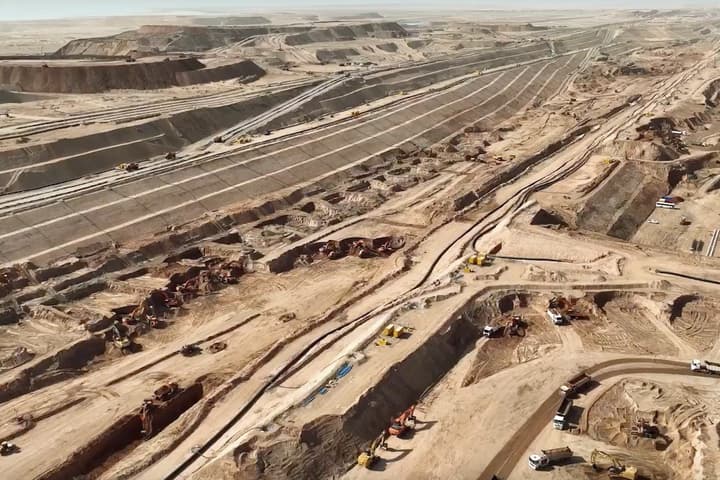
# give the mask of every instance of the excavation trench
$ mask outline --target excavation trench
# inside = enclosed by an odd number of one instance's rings
[[[78,449],[64,462],[52,470],[38,477],[38,480],[62,480],[84,476],[94,477],[111,466],[122,457],[126,455],[142,441],[149,438],[168,426],[203,397],[203,387],[201,383],[195,383],[179,391],[172,397],[164,402],[154,401],[151,415],[143,415],[142,409],[131,414],[125,415],[119,419],[93,439]]]
[[[389,424],[389,420],[423,397],[425,393],[448,373],[474,344],[480,335],[480,330],[463,315],[454,315],[416,350],[403,360],[391,366],[377,384],[364,393],[355,404],[342,415],[324,415],[302,426],[297,437],[291,440],[281,440],[272,435],[264,439],[253,438],[235,449],[235,461],[241,474],[235,478],[260,479],[315,478],[337,478],[355,464],[358,454]],[[423,428],[423,418],[418,418],[418,430]]]

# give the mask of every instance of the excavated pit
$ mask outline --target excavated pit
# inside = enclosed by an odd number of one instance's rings
[[[54,353],[32,361],[32,363],[14,374],[0,384],[0,403],[3,403],[38,389],[77,375],[96,357],[104,353],[106,346],[104,339],[92,335],[84,339],[75,342]]]

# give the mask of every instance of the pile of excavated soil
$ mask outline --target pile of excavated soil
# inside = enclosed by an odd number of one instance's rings
[[[240,77],[258,78],[265,72],[251,61],[245,61],[230,65],[207,69],[199,60],[191,58],[152,62],[104,64],[85,63],[76,65],[31,64],[0,64],[0,84],[18,91],[65,93],[93,93],[116,89],[137,89],[141,90],[165,88],[178,85],[186,85],[224,80]]]

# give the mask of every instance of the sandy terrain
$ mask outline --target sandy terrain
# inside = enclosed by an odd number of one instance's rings
[[[714,478],[718,475],[718,377],[690,369],[690,360],[719,361],[720,264],[715,251],[720,232],[712,213],[717,200],[720,117],[720,18],[712,11],[560,12],[329,12],[114,18],[101,22],[61,22],[14,24],[0,34],[0,96],[0,332],[0,439],[18,445],[2,459],[4,478],[192,479],[489,479],[607,479],[592,467],[594,449],[606,452],[641,478],[656,480]],[[416,425],[375,451],[367,469],[357,456],[414,404]],[[593,380],[575,394],[564,431],[551,426],[561,400],[560,386],[582,371]],[[528,469],[528,455],[567,444],[573,456],[541,472]],[[655,439],[632,434],[640,419],[656,427]],[[564,315],[562,325],[551,321],[550,307]]]

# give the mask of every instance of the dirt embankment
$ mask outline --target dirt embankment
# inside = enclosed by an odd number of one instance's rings
[[[475,342],[479,332],[470,322],[461,317],[449,322],[447,328],[439,328],[443,333],[433,336],[403,361],[391,366],[377,384],[360,397],[357,403],[342,416],[324,416],[304,425],[289,440],[282,433],[262,439],[254,439],[238,448],[235,453],[236,464],[239,471],[236,478],[251,479],[328,478],[339,476],[355,463],[358,453],[388,425],[388,419],[397,415],[413,403],[431,386],[443,377]],[[424,428],[421,416],[418,420],[418,429]]]
[[[340,87],[331,90],[306,103],[301,110],[283,115],[272,121],[265,127],[273,130],[339,111],[346,110],[383,98],[389,95],[426,87],[432,84],[475,72],[484,68],[493,68],[519,62],[528,61],[549,55],[550,49],[546,46],[531,45],[521,47],[482,52],[476,55],[450,59],[391,72],[383,76],[365,80],[351,79],[347,81]]]
[[[704,90],[703,94],[705,98],[705,102],[707,106],[714,108],[720,106],[720,78],[710,83],[710,85]]]
[[[271,96],[263,96],[221,107],[198,109],[179,113],[170,117],[154,120],[141,124],[81,137],[63,139],[52,143],[35,145],[3,152],[3,168],[25,168],[21,175],[13,177],[14,172],[0,173],[0,186],[5,187],[4,193],[17,192],[41,187],[111,169],[123,162],[139,162],[172,151],[207,137],[218,131],[228,128],[240,121],[258,115],[264,111],[299,94],[305,87],[275,93]],[[45,165],[38,164],[62,157],[67,157],[60,161]]]
[[[369,37],[378,38],[403,38],[408,36],[408,32],[398,24],[394,22],[383,22],[354,25],[343,25],[331,27],[324,29],[315,29],[305,33],[287,36],[285,41],[288,45],[295,46],[321,42],[329,42],[346,41]]]
[[[129,31],[108,37],[88,38],[72,40],[52,55],[58,58],[83,56],[88,57],[106,57],[110,56],[121,57],[131,54],[135,56],[153,55],[161,53],[182,52],[199,52],[236,43],[253,36],[274,33],[300,33],[308,31],[313,27],[305,26],[285,26],[279,27],[263,26],[223,28],[219,27],[157,25],[145,25],[136,30]]]
[[[180,72],[176,74],[177,83],[182,86],[222,81],[230,79],[237,79],[245,83],[249,83],[258,79],[266,73],[263,69],[253,62],[249,60],[245,60],[240,62],[211,68],[205,68],[198,70]]]
[[[654,210],[657,199],[668,193],[670,189],[668,182],[669,174],[669,168],[659,167],[629,162],[625,162],[611,174],[604,184],[597,188],[579,212],[576,219],[578,226],[593,231],[607,234],[617,238],[628,240],[634,235],[639,227]]]
[[[31,364],[0,383],[0,403],[6,402],[17,397],[75,375],[94,358],[105,352],[105,340],[99,337],[91,336],[78,341],[50,355],[34,360]]]
[[[0,85],[19,91],[61,93],[94,93],[117,89],[134,89],[141,90],[167,88],[173,86],[224,80],[240,77],[252,77],[257,78],[265,72],[251,61],[246,61],[220,67],[205,69],[205,65],[195,58],[185,58],[153,62],[139,62],[133,63],[60,65],[50,64],[0,64]]]

